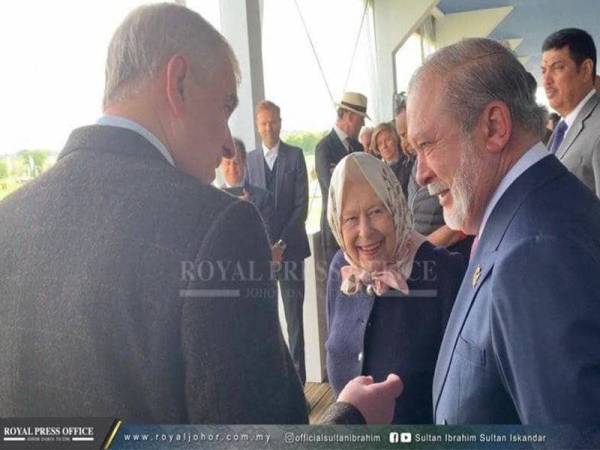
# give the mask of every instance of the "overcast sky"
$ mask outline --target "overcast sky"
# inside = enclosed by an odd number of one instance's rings
[[[104,79],[104,65],[107,46],[113,31],[128,12],[143,1],[137,0],[34,0],[7,2],[0,17],[0,51],[3,61],[0,77],[1,95],[0,122],[2,126],[0,137],[0,154],[13,153],[23,149],[42,148],[59,152],[72,129],[95,121],[101,113],[101,101]],[[266,95],[283,106],[284,129],[325,129],[332,124],[333,110],[293,0],[265,0],[263,45]],[[336,0],[325,2],[317,0],[301,0],[300,4],[335,96],[340,96],[350,63],[352,51],[362,12],[359,1]],[[187,4],[218,27],[219,15],[218,0],[188,0]],[[346,29],[349,36],[342,45],[332,32],[331,16],[340,17],[339,30]],[[356,70],[348,86],[360,89],[365,84],[367,70]],[[346,8],[338,8],[344,2]],[[349,8],[352,3],[357,7]]]

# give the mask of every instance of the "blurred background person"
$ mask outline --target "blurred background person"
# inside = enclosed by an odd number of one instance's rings
[[[361,144],[366,152],[370,152],[371,141],[372,137],[373,129],[372,127],[363,126],[360,131],[358,139]],[[377,155],[373,155],[376,156],[377,158]]]
[[[414,156],[404,153],[401,146],[400,140],[393,125],[388,122],[378,124],[373,133],[371,143],[371,153],[377,153],[381,155],[381,159],[390,167],[396,176],[402,187],[403,194],[406,196],[408,183],[414,161]]]
[[[542,47],[542,74],[543,84],[550,106],[561,115],[561,119],[557,125],[548,143],[548,150],[552,153],[595,194],[600,197],[600,97],[596,92],[594,84],[596,75],[597,51],[593,38],[585,31],[577,28],[567,28],[555,32],[546,38]]]
[[[304,155],[301,149],[283,142],[280,137],[281,127],[281,114],[279,106],[269,100],[262,100],[256,106],[256,126],[261,139],[261,146],[248,154],[246,167],[249,182],[269,191],[274,199],[274,209],[270,223],[271,238],[277,244],[272,247],[273,261],[279,265],[276,275],[278,280],[287,324],[289,349],[302,384],[306,382],[303,319],[303,307],[305,287],[304,274],[304,259],[311,255],[305,225],[308,209],[308,177]]]
[[[233,138],[234,146],[234,156],[231,158],[222,158],[220,165],[220,169],[225,183],[220,188],[231,194],[253,203],[258,210],[265,225],[271,246],[274,244],[270,236],[270,224],[272,219],[273,209],[273,199],[270,192],[257,186],[251,184],[245,180],[246,154],[245,144],[238,138]]]
[[[407,97],[405,92],[395,93],[393,100],[394,110],[394,123],[396,132],[399,137],[402,150],[405,154],[413,155],[413,152],[407,136],[407,125],[406,102]]]
[[[327,304],[329,331],[327,342],[327,368],[329,380],[336,394],[355,375],[370,374],[376,381],[386,378],[389,373],[397,373],[403,381],[405,389],[395,408],[393,423],[432,423],[432,385],[435,363],[446,324],[465,270],[465,258],[441,248],[436,248],[414,229],[413,222],[399,183],[387,164],[365,153],[353,153],[342,160],[334,170],[330,191],[328,218],[332,231],[341,248],[335,256],[330,267],[327,288]]]

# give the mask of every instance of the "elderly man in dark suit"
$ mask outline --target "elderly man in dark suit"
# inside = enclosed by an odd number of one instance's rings
[[[600,268],[600,201],[542,145],[546,113],[537,103],[526,71],[511,52],[491,39],[467,39],[434,53],[415,74],[409,88],[408,111],[409,138],[416,148],[418,159],[417,180],[438,195],[447,225],[476,236],[473,255],[449,319],[439,353],[433,383],[434,416],[437,424],[570,424],[600,423]]]
[[[237,61],[225,39],[198,14],[173,2],[143,6],[133,11],[118,28],[108,50],[103,116],[96,124],[73,131],[54,168],[0,202],[0,416],[121,417],[128,421],[166,423],[305,423],[307,419],[304,396],[278,327],[276,302],[268,276],[270,256],[264,229],[255,208],[209,185],[222,155],[231,155],[232,144],[227,119],[236,106]],[[352,393],[373,393],[367,378],[349,384],[350,400],[368,416],[374,409]],[[379,399],[388,400],[377,385]]]
[[[281,123],[280,109],[275,103],[265,100],[258,103],[256,107],[256,124],[262,143],[261,147],[249,152],[247,160],[248,182],[269,191],[273,197],[275,206],[270,224],[271,239],[275,244],[273,251],[273,260],[279,267],[276,273],[279,281],[287,325],[290,352],[302,384],[306,381],[303,322],[304,282],[304,259],[311,255],[305,225],[308,209],[308,177],[305,160],[301,149],[287,144],[280,139]]]
[[[593,39],[586,31],[571,28],[558,31],[547,37],[543,45],[543,57],[542,68],[543,84],[551,107],[563,117],[556,126],[547,146],[566,167],[584,183],[593,192],[600,197],[600,97],[595,89],[597,51]]]
[[[331,132],[321,139],[315,148],[315,167],[321,191],[322,201],[322,206],[320,223],[321,237],[321,244],[324,260],[321,269],[326,279],[330,262],[337,251],[339,247],[329,227],[327,220],[327,213],[328,195],[331,178],[334,169],[338,162],[349,153],[357,151],[364,151],[363,147],[357,138],[367,116],[367,99],[363,94],[352,92],[346,92],[337,106],[337,120]]]

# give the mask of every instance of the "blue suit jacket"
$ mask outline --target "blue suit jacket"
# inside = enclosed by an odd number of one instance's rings
[[[327,293],[329,336],[326,344],[328,378],[334,390],[337,394],[349,380],[361,374],[372,375],[376,381],[382,381],[392,372],[398,374],[403,380],[405,388],[395,407],[394,423],[432,423],[431,391],[434,367],[445,326],[465,270],[464,258],[457,254],[451,254],[442,248],[435,248],[426,241],[417,252],[409,284],[410,294],[402,297],[398,291],[389,291],[389,295],[375,298],[363,292],[349,297],[340,291],[340,267],[347,264],[341,251],[336,254],[330,266]]]
[[[287,245],[284,255],[285,260],[302,260],[310,256],[310,251],[305,226],[308,210],[308,176],[304,157],[301,148],[291,146],[281,141],[277,161],[276,187],[274,198],[274,208],[269,227],[273,241],[283,239]],[[262,149],[259,148],[248,153],[247,158],[247,182],[266,190],[266,184],[264,168],[265,163]]]
[[[509,187],[493,210],[468,269],[449,320],[436,366],[433,389],[435,423],[462,424],[499,424],[503,423],[548,424],[569,423],[573,424],[600,423],[600,201],[554,157],[550,155],[527,170]]]

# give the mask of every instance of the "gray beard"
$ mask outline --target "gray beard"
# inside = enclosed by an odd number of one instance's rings
[[[475,149],[470,138],[466,136],[461,139],[461,146],[463,149],[460,162],[451,191],[453,202],[453,207],[451,211],[444,209],[443,212],[444,219],[448,227],[455,230],[459,230],[464,228],[467,215],[473,206],[475,187],[479,180],[479,176],[483,165],[481,161],[476,155]]]

